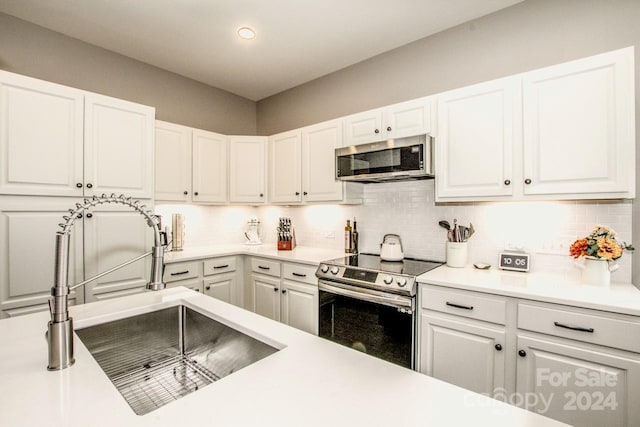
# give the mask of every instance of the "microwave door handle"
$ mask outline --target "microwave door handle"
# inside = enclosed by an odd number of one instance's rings
[[[324,281],[319,281],[318,286],[319,290],[368,302],[390,306],[396,308],[400,308],[412,310],[412,303],[410,298],[384,296],[364,288],[360,288],[356,291],[347,288],[340,285],[330,284]]]

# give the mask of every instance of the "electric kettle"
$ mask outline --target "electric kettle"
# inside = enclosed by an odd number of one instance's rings
[[[399,235],[393,234],[385,234],[382,242],[380,245],[380,256],[381,260],[386,261],[402,261],[404,257],[401,239]]]

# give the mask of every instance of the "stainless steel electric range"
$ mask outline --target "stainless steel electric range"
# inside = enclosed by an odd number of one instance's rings
[[[316,272],[319,290],[319,336],[408,368],[414,369],[415,363],[416,323],[416,277],[443,264],[442,262],[405,258],[402,262],[383,262],[377,254],[359,254],[322,262]]]

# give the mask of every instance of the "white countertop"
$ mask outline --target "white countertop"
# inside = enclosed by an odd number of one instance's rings
[[[445,265],[418,276],[417,282],[514,297],[575,306],[632,315],[640,316],[640,290],[632,284],[612,284],[608,287],[600,287],[581,284],[561,275],[549,273],[528,273],[503,271],[492,267],[488,270],[481,270],[468,266],[464,268],[452,268]]]
[[[277,343],[284,349],[260,361],[144,416],[135,415],[79,339],[75,338],[76,364],[68,369],[52,372],[46,371],[47,351],[44,333],[49,316],[47,312],[0,320],[0,382],[2,393],[0,401],[0,425],[14,427],[31,426],[154,426],[294,426],[489,426],[549,427],[565,425],[552,420],[494,400],[338,345],[209,297],[181,288],[166,290],[71,307],[76,329],[179,304],[184,304],[268,342]]]
[[[256,256],[313,265],[318,265],[321,261],[333,259],[340,257],[345,256],[344,252],[339,250],[315,248],[302,246],[298,246],[294,249],[289,251],[281,251],[277,250],[277,245],[273,244],[251,245],[236,244],[234,245],[215,245],[185,248],[184,250],[175,252],[166,252],[164,260],[168,263],[229,255],[243,255]]]

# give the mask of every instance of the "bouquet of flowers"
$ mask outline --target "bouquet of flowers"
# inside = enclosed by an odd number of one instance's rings
[[[625,242],[620,243],[616,240],[617,236],[616,232],[607,226],[603,225],[596,225],[590,235],[575,241],[570,248],[570,255],[575,258],[586,257],[596,259],[611,260],[615,260],[621,257],[624,251],[633,251],[634,249],[632,245]]]

